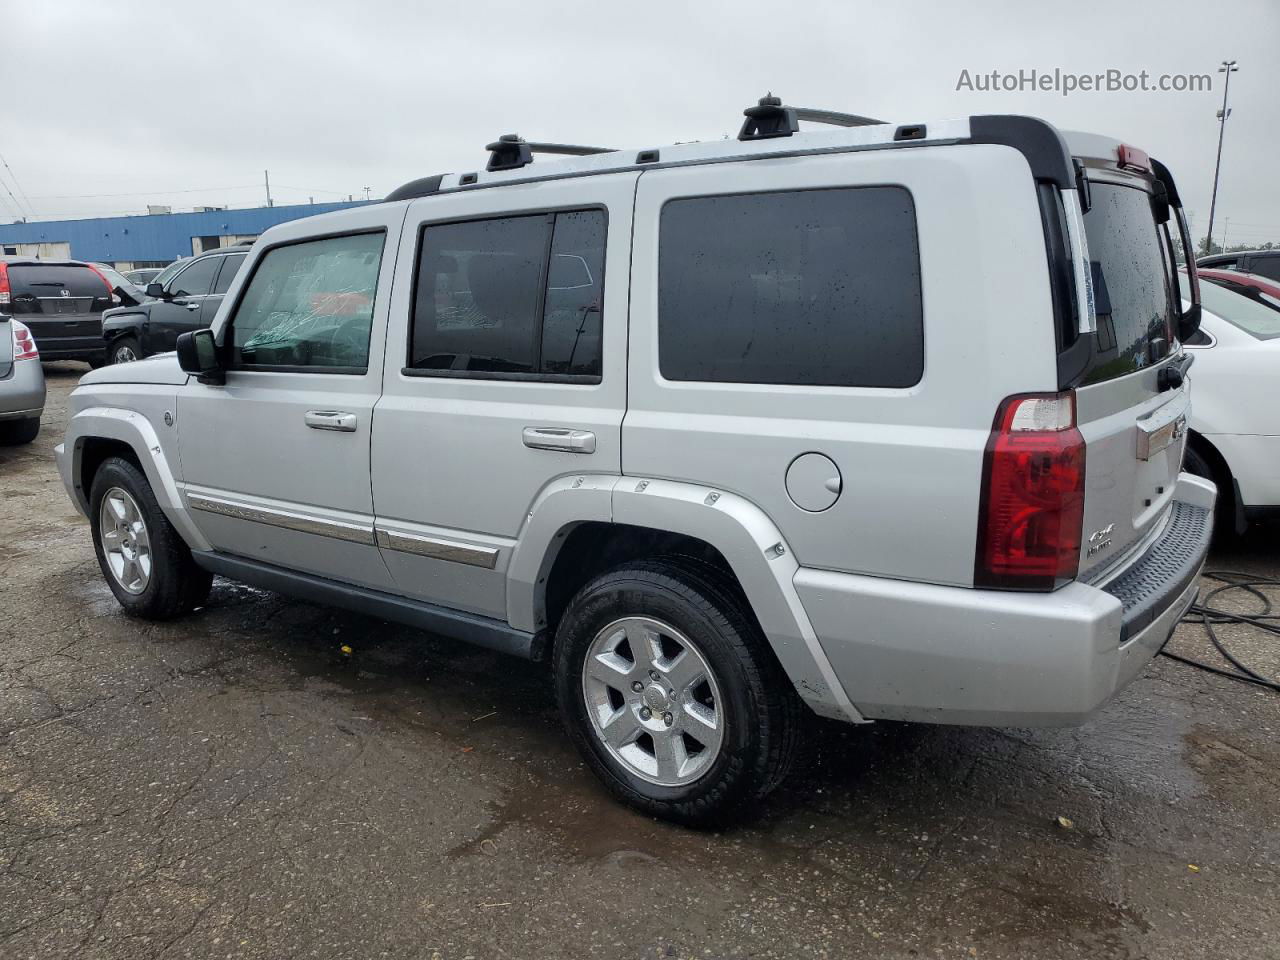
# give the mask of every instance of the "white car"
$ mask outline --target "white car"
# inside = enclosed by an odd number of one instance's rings
[[[1189,377],[1193,382],[1193,401],[1185,468],[1190,472],[1214,481],[1219,489],[1219,524],[1242,534],[1250,521],[1280,518],[1280,310],[1203,280],[1200,286],[1203,312],[1201,330],[1184,345],[1197,357]]]

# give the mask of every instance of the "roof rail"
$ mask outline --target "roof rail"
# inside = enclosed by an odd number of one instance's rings
[[[745,120],[738,136],[739,140],[746,141],[790,136],[799,131],[799,120],[849,127],[881,124],[883,121],[863,116],[813,108],[798,108],[784,105],[781,99],[770,94],[759,100],[757,104],[744,110]]]
[[[531,163],[535,153],[575,156],[582,156],[616,152],[616,149],[582,145],[533,142],[527,142],[515,134],[504,134],[496,141],[485,146],[490,155],[486,170],[491,172],[501,170],[516,169]]]

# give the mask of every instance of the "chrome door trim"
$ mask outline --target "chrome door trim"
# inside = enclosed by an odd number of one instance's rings
[[[291,511],[259,506],[249,506],[242,503],[200,494],[187,493],[187,502],[191,509],[247,521],[269,525],[304,533],[327,537],[370,546],[375,544],[373,527],[346,522],[324,519]]]
[[[498,549],[478,546],[451,540],[392,531],[377,526],[375,530],[377,545],[381,548],[437,559],[491,569],[495,569],[499,553]]]

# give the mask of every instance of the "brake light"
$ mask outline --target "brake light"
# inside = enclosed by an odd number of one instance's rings
[[[1085,443],[1075,423],[1075,397],[1073,392],[1054,394],[1028,394],[1009,397],[1000,404],[986,448],[980,504],[974,585],[1000,589],[1051,590],[1074,577],[1078,571],[1084,503]]]
[[[1118,164],[1120,168],[1148,172],[1153,171],[1149,156],[1146,152],[1126,144],[1119,144],[1118,149]]]
[[[11,290],[8,275],[7,266],[4,262],[0,262],[0,305],[8,305],[11,301]]]
[[[107,297],[110,301],[115,299],[114,289],[106,277],[97,267],[92,264],[86,264],[103,282],[107,289]]]
[[[37,346],[29,328],[18,320],[12,320],[13,352],[13,360],[38,359],[39,355]]]

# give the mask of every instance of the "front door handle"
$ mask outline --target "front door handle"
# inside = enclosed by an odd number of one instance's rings
[[[583,454],[595,453],[596,445],[596,438],[593,432],[583,430],[545,427],[524,427],[522,434],[524,445],[529,448]]]
[[[307,412],[304,419],[306,426],[315,429],[342,432],[355,432],[357,427],[357,419],[355,414],[341,411],[323,410],[313,410]]]
[[[193,303],[184,303],[183,306],[189,311],[196,311],[200,309],[202,305],[198,302]]]

